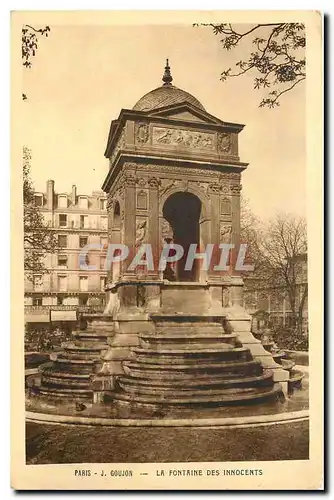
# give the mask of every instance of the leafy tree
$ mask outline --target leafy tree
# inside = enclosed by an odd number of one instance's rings
[[[43,215],[39,207],[35,205],[34,188],[30,176],[30,172],[31,152],[27,147],[23,147],[23,190],[24,248],[24,267],[27,279],[32,280],[35,273],[40,274],[44,274],[48,272],[44,262],[45,258],[48,253],[54,253],[57,248],[57,239],[45,220]]]
[[[231,50],[241,46],[244,41],[248,41],[249,51],[246,59],[236,61],[235,70],[228,68],[221,73],[221,80],[225,81],[230,78],[238,77],[250,72],[254,72],[254,89],[269,89],[268,94],[260,101],[259,106],[272,108],[279,105],[281,96],[294,88],[306,78],[306,70],[305,47],[306,43],[305,26],[299,23],[279,23],[257,24],[243,32],[239,31],[241,25],[236,26],[229,23],[220,24],[201,24],[212,28],[215,35],[220,36],[222,45],[225,50]]]
[[[29,25],[24,25],[22,29],[22,55],[23,67],[30,68],[32,64],[32,59],[36,54],[38,47],[38,35],[45,36],[47,37],[51,27],[47,26],[43,28],[37,29]],[[26,94],[22,94],[23,100],[26,100],[27,98]]]

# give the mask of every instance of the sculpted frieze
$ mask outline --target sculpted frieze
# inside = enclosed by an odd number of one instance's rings
[[[230,190],[233,195],[240,195],[240,193],[242,189],[242,185],[240,184],[231,184],[230,186]]]
[[[241,178],[241,174],[237,172],[223,172],[219,174],[219,179],[221,182],[226,181],[240,181]]]
[[[210,133],[200,133],[196,131],[192,131],[179,129],[158,127],[153,127],[153,144],[158,145],[164,145],[179,146],[188,147],[207,150],[212,150],[214,147],[214,134]]]
[[[219,194],[220,192],[221,186],[217,183],[211,183],[213,184],[209,184],[208,189],[210,193]]]

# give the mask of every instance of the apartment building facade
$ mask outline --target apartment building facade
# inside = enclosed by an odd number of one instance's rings
[[[77,194],[77,188],[74,184],[70,193],[59,193],[55,191],[55,184],[53,180],[47,180],[46,192],[35,192],[35,205],[39,207],[51,231],[54,231],[58,242],[58,249],[55,253],[46,255],[45,264],[48,272],[42,275],[36,274],[32,280],[25,280],[25,302],[26,322],[64,321],[74,319],[79,311],[95,310],[100,311],[104,308],[105,295],[104,291],[107,273],[105,262],[108,238],[107,203],[106,194],[102,191],[93,191],[91,195]],[[90,249],[85,260],[86,265],[93,269],[83,269],[82,256],[86,245],[92,245],[95,249]]]

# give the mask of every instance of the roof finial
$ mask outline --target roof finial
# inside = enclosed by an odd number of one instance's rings
[[[163,85],[168,86],[166,85],[171,85],[171,83],[173,79],[171,75],[169,63],[168,59],[167,57],[166,62],[165,71],[162,80],[164,82]]]

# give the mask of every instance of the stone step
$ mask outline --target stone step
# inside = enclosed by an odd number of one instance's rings
[[[90,365],[94,364],[94,360],[90,359],[71,359],[66,356],[65,352],[61,354],[63,355],[62,356],[58,356],[55,362],[57,363],[61,363],[68,364],[66,363],[73,364],[77,364]]]
[[[105,340],[109,338],[109,337],[113,337],[116,333],[112,332],[94,331],[82,330],[76,330],[72,332],[72,336],[76,339],[80,340],[81,339],[93,340],[93,341],[101,339]]]
[[[141,354],[137,351],[135,356],[131,357],[139,363],[145,364],[170,365],[174,366],[181,363],[182,364],[197,366],[205,363],[230,364],[228,363],[247,361],[252,359],[249,350],[246,349],[241,351],[235,350],[217,350],[209,349],[205,351],[201,350],[197,352],[184,350],[181,352],[166,353],[156,352],[149,350]]]
[[[174,332],[159,333],[153,334],[139,334],[139,342],[141,346],[145,347],[149,346],[162,348],[165,346],[168,348],[175,348],[173,347],[188,345],[195,348],[199,345],[207,346],[209,344],[214,344],[224,346],[232,345],[234,346],[241,345],[235,334],[230,335],[221,333],[207,332],[181,332],[178,330]]]
[[[88,374],[92,373],[94,369],[94,365],[95,361],[91,360],[80,360],[60,359],[62,360],[57,359],[54,363],[55,371],[64,372],[66,373],[71,372],[74,374]]]
[[[202,384],[206,385],[209,383],[213,384],[228,383],[233,383],[238,381],[242,384],[245,379],[245,381],[253,380],[258,377],[260,379],[264,373],[260,364],[258,364],[251,367],[247,366],[247,370],[235,372],[237,371],[212,372],[208,373],[202,372],[194,377],[193,373],[188,371],[180,372],[162,371],[158,369],[156,371],[143,369],[138,370],[134,367],[130,368],[126,367],[126,373],[129,375],[120,375],[121,377],[125,377],[129,380],[133,380],[133,383],[145,384],[154,386],[161,385],[170,385],[176,387],[180,385],[193,385]]]
[[[108,349],[109,345],[106,340],[101,339],[92,341],[93,340],[78,340],[76,339],[74,343],[79,349],[83,347],[89,350],[101,350]]]
[[[126,376],[126,375],[118,377],[117,382],[121,384],[124,389],[124,385],[131,387],[145,387],[173,391],[173,389],[215,387],[227,388],[242,387],[247,386],[252,387],[272,384],[272,372],[269,370],[265,370],[261,375],[257,375],[234,378],[222,378],[221,376],[215,377],[209,375],[205,377],[202,374],[200,377],[186,376],[180,377],[166,376],[157,379]]]
[[[259,389],[254,389],[246,393],[242,392],[238,393],[234,392],[226,394],[197,394],[191,395],[173,396],[165,394],[147,395],[132,394],[124,392],[115,392],[113,396],[115,400],[132,403],[137,403],[147,405],[151,405],[162,404],[180,406],[188,405],[213,406],[221,406],[253,403],[277,398],[281,392],[281,388],[280,384],[274,384],[273,386]]]
[[[90,379],[77,379],[73,377],[72,378],[58,377],[48,374],[43,374],[41,381],[42,387],[59,387],[60,384],[62,387],[73,388],[85,388],[90,389]]]
[[[241,347],[241,344],[237,344],[227,343],[220,341],[215,341],[217,342],[207,340],[203,342],[200,338],[200,342],[190,341],[183,339],[183,341],[176,341],[178,342],[168,341],[148,342],[139,340],[139,347],[149,350],[160,352],[164,350],[174,351],[181,350],[186,352],[195,351],[199,351],[200,349],[208,351],[209,350],[221,350],[230,350],[236,348]]]
[[[87,353],[93,352],[91,353],[99,352],[104,349],[106,349],[106,344],[102,343],[98,344],[94,343],[93,345],[81,344],[83,345],[79,344],[79,345],[73,342],[68,342],[63,344],[63,348],[68,352],[89,352]]]
[[[91,400],[93,395],[93,391],[84,389],[76,389],[56,388],[52,387],[49,388],[45,387],[41,387],[38,391],[40,395],[46,396],[50,398],[58,398],[69,399],[74,400],[72,399],[78,400],[82,399],[87,400]]]
[[[128,375],[132,376],[133,372],[141,375],[141,378],[147,378],[152,371],[159,377],[163,377],[167,373],[174,375],[188,373],[195,375],[206,373],[216,373],[221,374],[226,373],[228,377],[231,374],[243,375],[246,374],[248,375],[257,373],[258,374],[262,373],[262,368],[260,363],[252,360],[253,361],[234,362],[206,363],[188,364],[182,363],[170,364],[146,363],[145,364],[134,361],[124,361],[123,364],[124,372]]]
[[[223,396],[221,397],[232,395],[238,396],[241,394],[245,394],[249,393],[253,394],[257,390],[261,390],[257,387],[252,387],[214,388],[210,386],[203,388],[188,388],[188,387],[180,389],[160,387],[158,388],[154,387],[134,386],[126,383],[120,380],[118,385],[127,393],[145,396],[162,396],[166,398],[195,398],[203,396]],[[269,384],[272,389],[273,383]]]
[[[45,372],[47,376],[48,375],[54,376],[60,378],[69,379],[73,378],[78,379],[78,378],[83,379],[90,379],[90,373],[81,373],[83,374],[77,373],[68,372],[60,371],[56,371],[53,367],[51,368],[47,368],[49,369],[42,371]]]
[[[181,340],[188,339],[186,340],[196,339],[194,340],[201,339],[205,340],[208,339],[220,339],[226,342],[235,340],[237,336],[236,334],[227,334],[222,331],[218,332],[214,332],[210,330],[206,331],[198,330],[200,331],[183,331],[179,329],[171,330],[166,329],[166,331],[150,333],[139,333],[139,338],[150,341],[159,340],[174,340],[181,339]]]
[[[221,346],[215,347],[204,346],[199,345],[198,348],[192,345],[184,348],[167,349],[165,348],[161,349],[145,348],[136,346],[132,347],[132,351],[138,355],[143,354],[158,356],[167,356],[182,355],[198,357],[204,356],[212,354],[218,354],[225,355],[229,357],[237,356],[244,353],[246,354],[250,354],[249,348],[228,346],[227,349]]]
[[[208,324],[180,324],[176,323],[174,324],[170,324],[156,325],[155,330],[157,334],[167,335],[173,333],[177,333],[186,335],[187,334],[206,334],[204,333],[219,335],[224,334],[224,330],[222,325]]]
[[[75,360],[79,361],[92,360],[97,360],[101,358],[100,350],[96,352],[79,352],[67,351],[66,348],[62,355],[63,357],[60,359]]]

